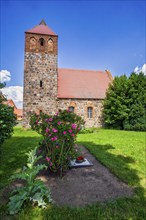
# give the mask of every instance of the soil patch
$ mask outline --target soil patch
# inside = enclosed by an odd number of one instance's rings
[[[82,146],[81,151],[83,156],[91,161],[95,165],[91,167],[74,168],[70,169],[62,178],[58,177],[59,176],[49,174],[49,172],[45,171],[44,174],[39,177],[41,179],[45,182],[46,186],[50,187],[52,194],[53,199],[56,205],[66,205],[76,207],[84,206],[88,204],[92,204],[98,202],[102,202],[116,199],[122,197],[129,197],[133,195],[133,190],[127,185],[121,181],[116,177],[105,167],[96,160],[94,156],[90,154],[88,150]]]

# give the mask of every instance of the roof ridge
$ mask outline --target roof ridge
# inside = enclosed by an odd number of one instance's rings
[[[90,71],[95,72],[106,72],[106,69],[105,71],[101,70],[96,70],[84,69],[80,69],[66,68],[59,68],[57,69],[64,70],[71,70],[84,71],[88,71],[92,72]]]
[[[105,70],[105,71],[107,74],[110,80],[113,81],[113,77],[110,71],[111,70]]]

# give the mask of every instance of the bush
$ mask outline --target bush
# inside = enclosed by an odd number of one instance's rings
[[[81,129],[79,133],[81,134],[85,134],[94,133],[98,132],[98,128],[97,128],[91,127],[93,128],[87,128]]]
[[[16,114],[15,116],[13,108],[4,104],[3,103],[4,99],[5,100],[3,96],[2,95],[1,93],[0,96],[0,147],[4,141],[8,138],[11,137],[11,133],[12,135],[14,125],[16,125]],[[0,150],[1,152],[1,148]]]
[[[46,114],[42,113],[39,115],[33,114],[31,117],[30,124],[33,130],[34,130],[43,135],[44,139],[41,145],[40,151],[41,150],[42,150],[45,156],[46,161],[51,171],[56,172],[61,172],[67,169],[68,169],[69,164],[69,160],[76,157],[77,155],[75,147],[74,147],[76,139],[76,136],[80,130],[82,125],[84,124],[84,122],[81,117],[76,115],[75,113],[68,111],[70,110],[65,110],[63,111],[61,110],[53,116],[50,116]]]
[[[137,130],[142,131],[146,130],[146,126],[145,122],[146,120],[145,116],[146,102],[146,97],[145,93],[146,85],[146,77],[143,73],[135,74],[137,73],[132,73],[128,79],[125,75],[119,77],[115,77],[106,94],[106,97],[104,101],[103,115],[105,126],[105,127],[110,128],[122,129],[127,130]]]

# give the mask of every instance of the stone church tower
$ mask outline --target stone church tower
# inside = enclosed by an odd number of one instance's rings
[[[46,24],[43,19],[40,24],[32,29],[25,32],[25,47],[24,70],[24,99],[23,104],[24,126],[27,126],[29,122],[27,114],[30,110],[35,112],[39,114],[42,111],[51,114],[56,112],[56,103],[58,83],[58,37]]]

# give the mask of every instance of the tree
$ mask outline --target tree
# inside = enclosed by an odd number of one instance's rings
[[[16,114],[15,116],[13,107],[11,107],[7,105],[4,104],[5,99],[6,100],[4,96],[0,90],[0,150],[1,152],[1,147],[3,142],[8,138],[12,136],[11,135],[13,131],[13,126],[16,125]],[[1,83],[0,86],[0,88],[4,87],[5,85]]]
[[[134,73],[133,72],[129,78],[128,78],[124,75],[119,77],[115,77],[106,94],[106,99],[105,97],[104,104],[103,115],[105,126],[109,128],[113,128],[129,130],[144,130],[146,129],[145,120],[146,97],[144,92],[146,87],[146,76],[142,73],[138,74]]]
[[[129,104],[128,108],[130,109],[128,117],[124,122],[124,129],[129,130],[146,130],[146,119],[145,115],[146,103],[146,97],[145,93],[146,89],[146,77],[142,72],[138,74],[134,73],[133,72],[129,78]]]

